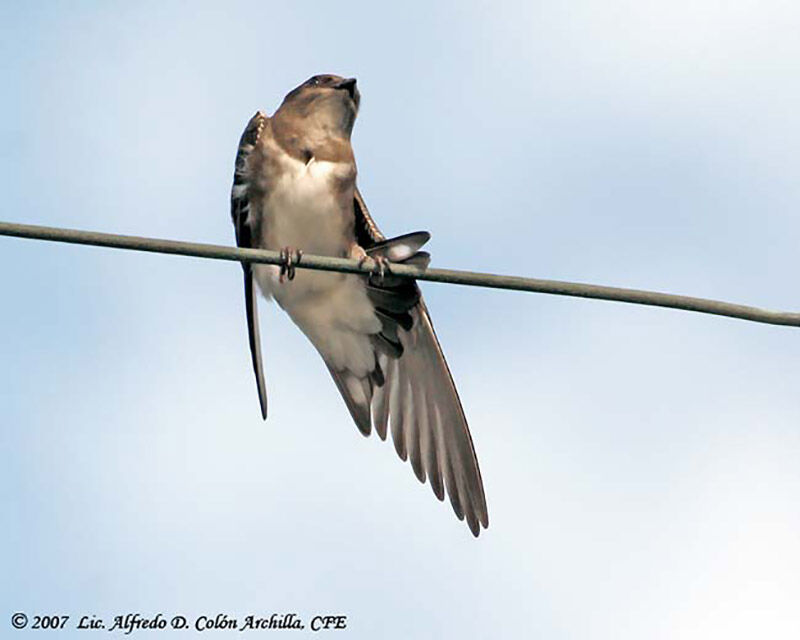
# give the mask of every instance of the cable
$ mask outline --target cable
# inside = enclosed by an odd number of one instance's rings
[[[707,299],[655,292],[598,285],[443,269],[428,268],[424,270],[404,265],[391,265],[392,275],[427,281],[597,299],[671,308],[729,317],[775,325],[800,326],[800,313],[767,310],[754,307]],[[276,251],[243,248],[75,230],[60,228],[0,222],[0,235],[86,245],[241,262],[281,264],[280,254]],[[304,254],[297,268],[367,274],[372,273],[371,261],[361,265],[355,260]]]

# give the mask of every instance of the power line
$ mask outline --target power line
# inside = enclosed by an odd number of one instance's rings
[[[767,310],[754,307],[707,299],[648,291],[579,283],[500,275],[454,270],[429,268],[425,270],[394,263],[391,267],[392,275],[428,281],[606,300],[671,308],[729,317],[773,325],[800,326],[800,313]],[[276,251],[243,248],[58,228],[42,226],[0,222],[0,235],[86,245],[241,262],[281,264],[280,254]],[[368,274],[372,272],[370,261],[361,266],[356,260],[304,254],[298,268]]]

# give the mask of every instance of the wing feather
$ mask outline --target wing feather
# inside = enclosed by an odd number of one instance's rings
[[[266,116],[259,111],[250,120],[241,138],[237,152],[233,185],[231,195],[231,213],[236,233],[237,247],[254,248],[258,232],[256,217],[253,212],[249,195],[251,179],[248,160],[258,141],[258,137],[266,122]],[[253,369],[256,381],[262,418],[266,420],[267,414],[267,401],[266,386],[263,371],[257,301],[256,285],[252,265],[248,263],[242,263],[244,274],[245,308],[247,320],[249,344]]]
[[[382,325],[380,333],[367,336],[371,341],[377,365],[383,373],[383,384],[368,384],[358,388],[344,382],[350,371],[330,370],[361,433],[369,434],[372,425],[383,440],[390,431],[397,454],[402,460],[409,460],[416,476],[422,482],[429,480],[434,494],[442,501],[446,493],[458,518],[466,521],[474,536],[488,526],[488,514],[482,480],[470,433],[459,397],[428,312],[416,282],[407,279],[387,277],[383,279],[365,278],[368,296]],[[427,266],[429,254],[418,250],[430,236],[423,231],[387,240],[374,223],[359,192],[355,190],[356,239],[368,254],[377,253],[412,265]]]

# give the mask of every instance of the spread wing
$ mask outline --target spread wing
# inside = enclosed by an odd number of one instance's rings
[[[266,122],[266,116],[259,111],[250,120],[241,138],[237,152],[235,170],[231,198],[231,212],[236,234],[237,247],[255,248],[255,240],[258,236],[258,223],[250,205],[249,193],[250,187],[249,158],[256,145],[260,133]],[[251,355],[257,386],[262,417],[267,419],[267,397],[263,371],[259,329],[256,287],[252,265],[248,263],[242,263],[244,278],[245,304]]]
[[[376,368],[368,375],[359,379],[350,369],[329,369],[359,429],[367,436],[373,426],[383,440],[390,430],[396,451],[403,460],[409,459],[416,475],[421,482],[428,479],[437,498],[443,500],[446,491],[458,519],[466,519],[473,534],[478,536],[481,526],[488,527],[488,512],[478,463],[462,406],[427,309],[416,282],[411,279],[388,276],[382,279],[372,276],[367,280],[367,293],[382,327],[380,333],[367,336],[374,349]],[[356,239],[371,257],[382,256],[392,261],[427,267],[430,256],[418,250],[430,237],[426,232],[413,233],[387,240],[376,226],[358,190],[355,191]]]

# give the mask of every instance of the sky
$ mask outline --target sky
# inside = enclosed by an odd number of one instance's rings
[[[239,265],[0,237],[0,496],[0,628],[4,637],[26,637],[10,625],[13,614],[71,616],[59,638],[84,637],[74,626],[84,614],[107,621],[127,613],[244,618],[251,614],[346,615],[341,638],[780,639],[800,636],[800,334],[797,329],[639,306],[435,284],[421,286],[465,406],[485,485],[491,526],[477,540],[395,455],[391,444],[359,435],[323,364],[305,338],[273,304],[262,302],[260,313],[271,417],[262,423],[249,359]],[[361,191],[386,235],[428,229],[434,266],[642,288],[798,311],[800,92],[800,9],[789,1],[419,2],[178,2],[1,2],[0,6],[0,173],[2,220],[232,245],[228,198],[238,137],[255,110],[274,111],[286,92],[316,72],[357,76],[363,100],[353,136]],[[230,637],[226,631],[137,631],[136,637]]]

